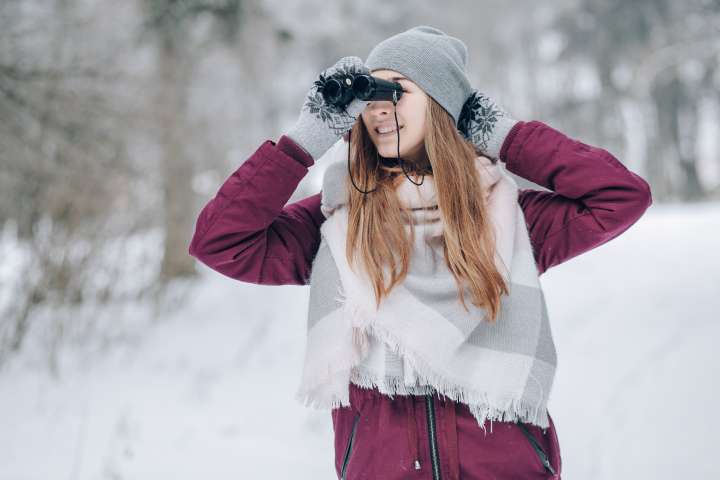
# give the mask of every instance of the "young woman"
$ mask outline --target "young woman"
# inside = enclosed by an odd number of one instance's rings
[[[555,351],[538,276],[550,268],[608,241],[632,226],[652,202],[647,184],[605,151],[577,142],[538,122],[517,122],[471,86],[465,74],[465,44],[430,27],[418,27],[384,41],[373,50],[365,64],[355,57],[345,58],[319,76],[309,93],[297,124],[277,144],[267,141],[227,181],[199,217],[190,253],[213,269],[241,281],[266,285],[311,284],[306,360],[298,396],[309,403],[333,409],[337,475],[347,479],[514,479],[559,477],[561,465],[557,436],[546,408],[556,366]],[[364,74],[399,83],[404,91],[398,102],[353,100],[345,109],[327,104],[320,93],[328,78],[338,73]],[[349,157],[327,168],[321,193],[286,207],[287,201],[314,161],[347,132]],[[501,171],[500,161],[510,171],[550,191],[521,190]]]

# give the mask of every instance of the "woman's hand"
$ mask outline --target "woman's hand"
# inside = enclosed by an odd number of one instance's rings
[[[473,91],[463,107],[458,123],[458,130],[465,139],[482,148],[492,156],[497,158],[507,135],[517,121],[512,119],[503,109],[492,100],[477,90]]]
[[[363,110],[370,102],[354,99],[344,108],[326,103],[322,95],[322,89],[329,78],[336,74],[370,75],[370,71],[358,57],[345,57],[339,61],[332,67],[322,72],[317,79],[308,93],[299,118],[297,122],[286,135],[301,147],[315,160],[321,157],[337,140],[351,129],[357,118]]]

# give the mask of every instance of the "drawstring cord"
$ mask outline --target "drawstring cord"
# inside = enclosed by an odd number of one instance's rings
[[[411,453],[414,460],[414,466],[416,470],[421,468],[419,461],[419,440],[412,395],[406,395],[406,401],[408,417],[408,436]]]
[[[400,141],[399,124],[396,111],[397,99],[397,92],[393,89],[393,111],[396,124],[397,140],[397,163],[400,165],[403,172],[407,179],[416,186],[424,184],[425,174],[422,175],[422,180],[418,183],[414,182],[408,175],[405,169],[400,156]],[[350,137],[348,140],[348,170],[353,187],[359,192],[364,195],[376,191],[377,187],[371,190],[364,191],[358,188],[354,181],[352,174],[350,163],[351,150],[350,143]]]
[[[451,480],[459,480],[459,456],[455,404],[450,398],[445,397],[445,416],[446,432],[450,469]],[[414,462],[415,469],[420,469],[419,456],[419,439],[414,408],[414,397],[407,394],[406,399],[408,418],[407,424],[409,445]]]

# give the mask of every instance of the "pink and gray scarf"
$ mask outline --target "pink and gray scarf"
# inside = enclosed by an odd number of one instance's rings
[[[517,202],[517,186],[499,166],[482,157],[476,158],[476,167],[495,228],[498,257],[496,261],[510,288],[510,294],[502,297],[502,314],[492,325],[486,321],[487,312],[468,303],[469,311],[464,310],[459,298],[455,278],[445,265],[443,249],[443,230],[439,215],[434,181],[428,176],[419,188],[405,179],[398,188],[398,198],[413,211],[414,235],[411,265],[405,281],[385,298],[377,309],[371,282],[351,270],[346,255],[348,212],[346,182],[347,169],[340,148],[340,158],[326,170],[323,186],[322,210],[327,219],[321,229],[322,241],[312,268],[306,355],[298,399],[319,408],[335,408],[349,405],[349,382],[367,388],[377,387],[381,393],[392,395],[425,394],[433,390],[456,401],[467,404],[481,426],[486,420],[521,421],[548,428],[546,408],[556,368],[556,356],[544,299],[523,213]]]

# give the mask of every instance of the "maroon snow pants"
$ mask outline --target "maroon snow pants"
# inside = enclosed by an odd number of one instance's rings
[[[332,412],[335,435],[335,466],[339,478],[349,480],[367,479],[406,480],[554,479],[560,477],[561,463],[559,447],[552,419],[547,430],[530,424],[486,421],[484,430],[480,427],[467,406],[438,396],[388,396],[379,393],[377,389],[364,389],[350,384],[350,407],[337,408]]]

